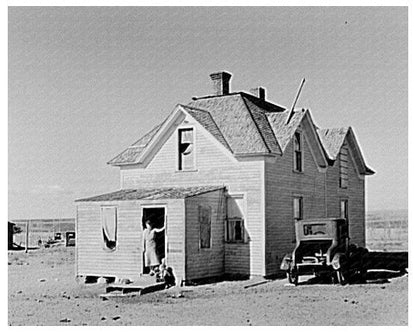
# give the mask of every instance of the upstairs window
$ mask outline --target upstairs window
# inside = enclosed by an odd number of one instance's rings
[[[300,132],[295,132],[294,139],[294,171],[298,172],[302,172],[303,171],[302,158],[302,151],[303,149],[302,136]]]
[[[346,146],[342,146],[339,156],[340,156],[340,188],[347,188],[348,186],[348,149]]]
[[[187,129],[179,129],[178,134],[179,143],[178,150],[178,170],[194,170],[194,133],[192,127]]]
[[[102,229],[104,249],[115,250],[117,242],[117,211],[116,207],[102,207],[101,211],[102,223]]]
[[[226,241],[233,243],[243,242],[247,242],[247,235],[245,229],[244,203],[244,195],[233,195],[228,197],[227,198],[227,218],[226,237]]]
[[[199,214],[200,236],[200,248],[210,248],[211,246],[211,207],[207,206],[199,206]]]

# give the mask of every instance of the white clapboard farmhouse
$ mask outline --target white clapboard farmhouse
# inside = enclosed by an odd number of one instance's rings
[[[151,130],[109,162],[120,169],[120,190],[94,197],[77,200],[76,232],[77,238],[76,272],[78,276],[97,276],[136,279],[149,272],[144,268],[142,235],[145,220],[151,219],[157,227],[165,227],[157,239],[159,253],[173,270],[178,281],[227,276],[272,276],[278,274],[281,260],[286,253],[292,251],[294,246],[294,221],[301,218],[344,217],[348,219],[351,241],[359,245],[365,245],[365,176],[374,173],[366,164],[352,128],[320,129],[314,124],[309,110],[299,109],[289,110],[267,101],[264,88],[257,88],[253,93],[230,92],[230,74],[225,72],[211,74],[214,90],[212,95],[193,99],[190,103],[177,105],[164,121]]]

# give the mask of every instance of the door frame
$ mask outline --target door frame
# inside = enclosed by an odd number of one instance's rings
[[[165,250],[165,256],[164,258],[167,266],[168,262],[168,249],[167,220],[167,204],[144,204],[146,205],[141,205],[141,229],[142,233],[144,231],[143,226],[143,221],[144,223],[143,216],[144,216],[143,211],[145,209],[152,209],[156,208],[159,209],[163,208],[164,212],[164,225],[165,229],[164,231],[165,235],[164,237],[165,243],[164,242]],[[142,264],[141,273],[143,276],[145,267],[144,264],[144,255],[143,246],[141,246],[141,258]],[[143,237],[142,240],[143,242]]]

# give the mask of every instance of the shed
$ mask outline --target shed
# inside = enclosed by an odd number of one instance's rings
[[[156,228],[166,227],[156,238],[158,253],[165,261],[166,265],[172,268],[177,282],[224,275],[224,254],[225,189],[223,185],[159,188],[127,189],[87,198],[77,200],[76,232],[77,236],[76,257],[76,276],[88,276],[112,278],[127,278],[135,281],[142,276],[148,274],[149,270],[144,265],[144,256],[143,233],[145,220],[151,220]]]

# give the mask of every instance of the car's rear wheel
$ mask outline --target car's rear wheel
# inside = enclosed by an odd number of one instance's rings
[[[290,283],[296,285],[298,284],[298,278],[299,278],[298,274],[296,270],[296,268],[291,267],[287,272],[287,276],[289,284]]]
[[[337,279],[338,283],[341,285],[345,285],[347,282],[346,271],[342,269],[340,269],[336,271]]]

